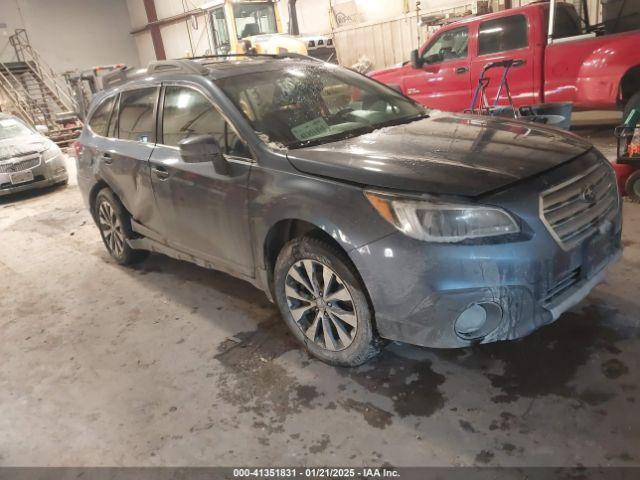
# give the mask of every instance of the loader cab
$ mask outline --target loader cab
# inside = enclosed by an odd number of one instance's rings
[[[255,48],[258,53],[279,53],[279,49],[284,49],[289,52],[307,54],[306,50],[301,42],[292,42],[287,35],[281,35],[283,32],[280,17],[273,1],[246,1],[217,0],[206,3],[202,7],[207,13],[213,53],[217,55],[244,53],[250,48]],[[256,45],[266,38],[271,38],[269,45],[261,48]],[[275,51],[265,51],[271,48]]]

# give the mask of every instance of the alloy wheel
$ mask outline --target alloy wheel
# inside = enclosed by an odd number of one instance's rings
[[[118,257],[123,255],[125,244],[125,239],[121,223],[112,206],[108,201],[102,201],[99,206],[98,211],[98,216],[99,226],[108,247],[112,254]]]
[[[318,346],[327,350],[338,351],[343,350],[353,343],[357,332],[358,321],[353,298],[344,281],[329,267],[315,260],[303,259],[291,266],[285,280],[285,293],[289,310],[297,325],[308,339]]]

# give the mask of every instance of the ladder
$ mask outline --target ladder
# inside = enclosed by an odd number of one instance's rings
[[[47,64],[30,44],[27,34],[26,29],[17,29],[14,34],[9,37],[9,42],[15,51],[16,62],[0,63],[0,91],[7,101],[9,110],[26,121],[34,125],[46,125],[49,131],[48,136],[59,145],[65,146],[78,136],[82,126],[77,113],[78,109],[70,88]]]

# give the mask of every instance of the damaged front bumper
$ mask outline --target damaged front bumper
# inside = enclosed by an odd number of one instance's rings
[[[555,170],[482,199],[484,203],[497,206],[515,214],[522,222],[522,234],[515,238],[475,244],[428,243],[414,240],[398,232],[352,251],[350,255],[365,283],[374,308],[376,327],[382,337],[427,347],[450,348],[521,338],[556,320],[566,311],[582,301],[603,278],[607,270],[621,256],[621,205],[614,178],[597,156],[586,155]],[[579,212],[589,222],[579,228],[580,241],[567,242],[555,234],[562,229],[546,221],[550,203],[557,198],[572,198],[572,190],[579,192],[595,187],[602,195],[589,208]],[[583,219],[570,215],[564,225]],[[562,199],[561,208],[569,202]]]

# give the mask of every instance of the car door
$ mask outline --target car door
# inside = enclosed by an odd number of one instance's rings
[[[421,56],[424,63],[420,69],[413,69],[403,78],[403,93],[428,107],[448,111],[462,111],[470,107],[471,99],[470,66],[469,53],[469,30],[468,26],[464,26],[442,32],[435,37],[422,52]]]
[[[160,87],[153,87],[132,88],[121,92],[109,124],[107,136],[101,143],[102,147],[97,160],[100,175],[112,189],[135,220],[144,225],[153,225],[154,201],[150,180],[149,159],[155,145],[155,115]]]
[[[162,217],[164,236],[168,245],[212,263],[217,269],[252,277],[254,273],[254,268],[249,229],[247,188],[251,166],[253,162],[250,150],[215,104],[212,98],[194,85],[168,84],[163,87],[163,99],[158,121],[161,138],[150,159],[152,184],[158,211]],[[180,155],[179,142],[189,137],[204,134],[213,135],[218,141],[232,170],[229,175],[217,174],[212,162],[190,163],[184,162]]]
[[[476,53],[471,61],[471,78],[474,85],[478,82],[484,67],[490,63],[511,60],[519,61],[519,65],[511,68],[507,78],[513,100],[516,106],[528,105],[537,102],[536,88],[534,88],[535,58],[534,51],[535,47],[530,40],[530,33],[533,27],[528,16],[523,13],[519,13],[481,22],[478,29]],[[487,76],[490,80],[486,91],[489,102],[492,106],[498,92],[504,70],[500,67],[487,71]],[[507,94],[503,91],[499,105],[508,105]]]
[[[97,108],[90,121],[90,129],[94,135],[92,156],[96,170],[114,192],[134,219],[144,225],[152,223],[153,207],[153,194],[151,187],[149,169],[149,159],[155,143],[155,112],[158,99],[159,87],[140,87],[129,89],[107,99]]]

